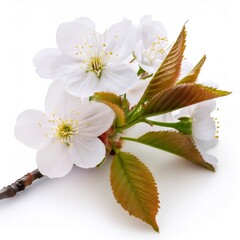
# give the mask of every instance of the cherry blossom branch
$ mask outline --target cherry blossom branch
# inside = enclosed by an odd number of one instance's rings
[[[14,197],[17,193],[23,190],[28,186],[32,184],[33,182],[34,181],[43,177],[43,176],[39,171],[38,169],[35,170],[25,175],[10,185],[7,186],[0,190],[0,200],[2,199]]]

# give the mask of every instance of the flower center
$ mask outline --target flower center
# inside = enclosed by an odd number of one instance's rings
[[[166,52],[166,50],[168,43],[168,39],[165,37],[159,37],[159,35],[156,39],[146,51],[146,56],[150,64],[152,64],[155,59],[158,58]]]
[[[103,66],[103,61],[102,57],[91,57],[91,58],[88,64],[88,68],[87,71],[92,71],[96,74],[99,79],[100,79],[104,65]]]
[[[86,36],[86,40],[83,44],[79,45],[78,44],[75,46],[76,50],[76,55],[81,59],[80,68],[81,68],[87,72],[94,72],[99,79],[101,78],[102,73],[104,69],[107,65],[112,59],[112,57],[117,57],[118,55],[117,53],[113,53],[109,48],[109,47],[105,41],[106,39],[106,34],[101,35],[95,32],[91,34]],[[115,42],[118,38],[118,36],[116,35],[113,40]],[[114,45],[114,42],[110,44],[108,45]]]
[[[64,121],[63,121],[57,126],[56,133],[56,138],[60,140],[60,141],[64,143],[68,146],[70,146],[71,141],[71,137],[77,133],[76,129],[74,129],[73,124],[73,122],[66,120]]]
[[[61,119],[63,118],[57,116],[57,111],[54,111],[51,118],[46,118],[45,114],[42,115],[43,119],[39,122],[38,123],[38,127],[42,128],[44,131],[44,137],[52,139],[52,143],[54,144],[58,141],[67,145],[68,146],[70,146],[72,142],[72,138],[76,135],[79,134],[80,129],[90,124],[88,122],[82,123],[79,122],[79,117],[80,113],[77,111],[72,110],[70,115],[68,119]],[[47,119],[47,125],[45,122]]]

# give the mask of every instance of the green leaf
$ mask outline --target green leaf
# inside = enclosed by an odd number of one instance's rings
[[[219,97],[228,95],[231,92],[219,90],[215,88],[207,87],[202,85],[196,84],[179,84],[181,85],[176,85],[158,94],[152,99],[148,102],[143,110],[142,117],[148,117],[165,113],[191,105],[197,103]]]
[[[110,179],[113,193],[118,203],[120,203],[123,208],[129,212],[129,214],[134,216],[144,221],[152,226],[154,230],[158,232],[159,230],[157,223],[155,218],[158,211],[159,205],[158,194],[156,184],[153,177],[151,173],[145,165],[133,155],[129,153],[123,152],[119,152],[114,158],[111,166],[111,170]]]
[[[164,131],[161,131],[157,132],[149,132],[136,139],[132,138],[122,138],[124,139],[137,142],[140,143],[159,149],[169,152],[184,158],[194,163],[199,165],[212,171],[214,171],[214,167],[210,164],[204,161],[204,160],[200,153],[197,149],[193,139],[191,136],[183,134],[178,132]]]
[[[168,54],[159,68],[156,73],[155,73],[143,95],[142,99],[139,101],[142,102],[147,101],[160,92],[170,87],[174,84],[178,77],[180,72],[181,64],[183,57],[183,53],[185,49],[186,34],[186,30],[184,25],[178,37],[178,38]]]
[[[198,63],[191,71],[190,73],[186,75],[183,79],[182,79],[176,84],[192,83],[196,82],[198,76],[200,72],[201,68],[203,65],[206,59],[206,55],[203,56],[203,57]]]

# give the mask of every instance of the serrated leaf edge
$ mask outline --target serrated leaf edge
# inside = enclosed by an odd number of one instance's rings
[[[149,223],[140,218],[137,217],[132,214],[126,209],[122,206],[121,202],[116,198],[114,194],[113,194],[115,199],[119,205],[120,204],[123,208],[123,209],[129,213],[129,215],[134,216],[134,217],[139,219],[146,223],[151,225],[153,229],[157,232],[159,232],[159,228],[156,221],[154,222],[150,219],[147,212],[146,211],[144,206],[143,206],[141,201],[139,201],[141,205],[143,210],[144,210],[145,214],[149,220]],[[157,190],[157,185],[153,176],[151,172],[147,166],[140,160],[134,155],[132,153],[128,152],[123,152],[128,154],[134,156],[137,160],[143,164],[152,176],[154,184]],[[124,170],[124,171],[127,176],[128,181],[131,186],[131,187],[134,191],[137,196],[139,196],[135,189],[134,190],[133,184],[130,180],[130,179],[129,175],[128,175],[126,170]],[[113,185],[112,187],[112,182],[110,181],[111,182],[111,186],[112,192],[114,192]],[[158,200],[158,208],[160,208],[159,204],[160,202],[158,198]],[[159,197],[159,193],[157,191],[157,193]],[[126,168],[122,166],[124,168],[122,169],[127,169]],[[122,164],[122,162],[121,161],[121,166]],[[120,159],[119,155],[118,156]],[[110,177],[111,179],[111,174]],[[138,198],[139,200],[139,197]]]

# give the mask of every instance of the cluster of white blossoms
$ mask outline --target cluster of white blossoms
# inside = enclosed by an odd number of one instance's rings
[[[61,177],[67,174],[74,164],[83,168],[96,167],[104,158],[106,153],[105,144],[98,138],[112,126],[115,116],[111,108],[99,102],[89,101],[90,97],[96,92],[107,91],[119,95],[126,94],[132,107],[139,100],[151,78],[163,61],[170,49],[166,31],[161,23],[152,20],[150,16],[146,16],[141,19],[139,26],[134,26],[130,20],[124,20],[113,25],[103,33],[97,32],[94,23],[88,18],[81,18],[74,21],[61,24],[57,31],[56,39],[58,48],[41,50],[34,58],[34,63],[36,67],[36,71],[41,77],[55,80],[50,87],[47,94],[45,104],[45,113],[35,110],[27,110],[19,115],[15,129],[15,134],[18,140],[29,146],[38,150],[36,158],[38,167],[41,173],[50,177]],[[201,147],[202,141],[208,142],[215,134],[215,125],[209,116],[214,107],[212,102],[206,102],[202,104],[197,104],[189,116],[193,118],[193,135],[198,139],[197,143],[203,156],[207,156],[205,161],[214,162],[204,153],[205,147]],[[144,72],[147,79],[141,78],[139,71]],[[212,127],[210,131],[206,130],[208,126]],[[207,132],[208,138],[202,135]],[[136,72],[136,66],[141,68]]]

